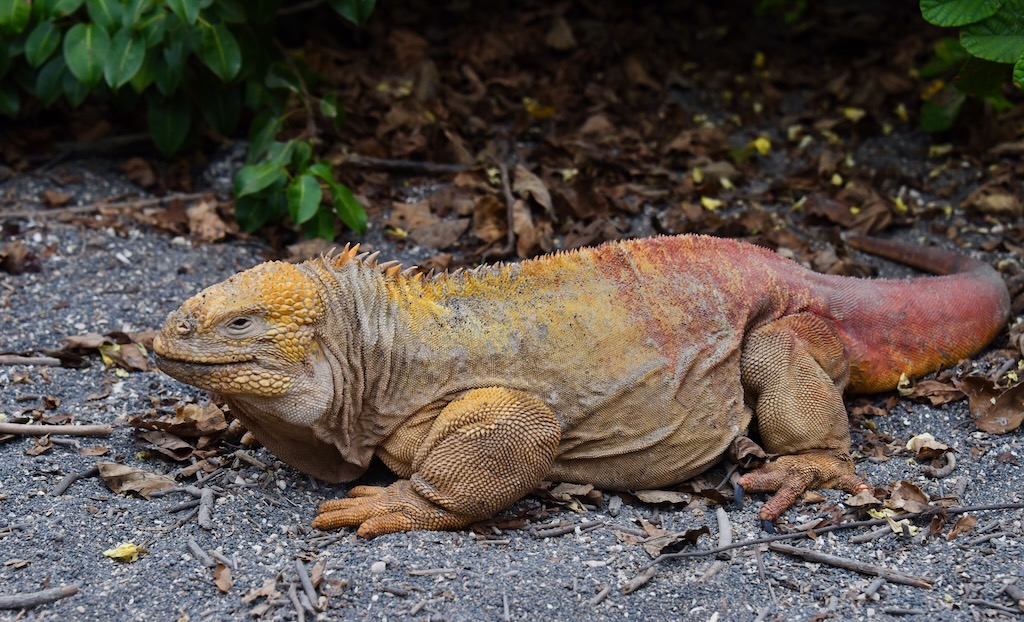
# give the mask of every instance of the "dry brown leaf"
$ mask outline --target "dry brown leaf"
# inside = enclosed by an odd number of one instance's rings
[[[962,205],[974,208],[982,212],[996,215],[1019,216],[1024,212],[1020,198],[1013,192],[996,183],[989,183],[978,188],[962,201]]]
[[[872,491],[864,490],[847,498],[843,503],[849,507],[877,507],[882,505],[882,501],[875,497]]]
[[[727,459],[731,462],[738,464],[747,469],[760,465],[769,459],[769,455],[753,440],[746,436],[738,436],[732,442],[728,448],[727,453]]]
[[[248,604],[262,597],[272,601],[281,598],[281,593],[277,590],[276,586],[280,577],[276,576],[265,580],[260,588],[251,590],[240,599]]]
[[[928,496],[917,486],[909,481],[901,480],[895,483],[889,498],[885,503],[886,506],[893,509],[900,509],[912,513],[920,513],[930,509]]]
[[[978,518],[968,515],[963,515],[955,522],[949,533],[946,537],[948,541],[951,541],[961,534],[965,534],[971,531],[976,524]]]
[[[521,165],[517,165],[514,174],[514,179],[512,183],[512,191],[522,199],[532,198],[550,214],[554,213],[551,195],[546,185],[541,178]]]
[[[957,387],[968,396],[970,411],[977,427],[984,432],[1002,434],[1016,430],[1024,420],[1024,384],[1019,384],[1004,390],[996,386],[987,378],[979,376],[969,376],[957,382]]]
[[[96,445],[98,446],[87,447],[80,450],[80,455],[84,456],[88,456],[92,457],[104,455],[109,452],[109,447],[100,445]]]
[[[28,272],[39,272],[40,268],[37,255],[29,250],[27,246],[19,240],[13,240],[0,247],[0,271],[6,272],[15,275],[19,275]]]
[[[43,200],[51,207],[57,207],[62,206],[69,202],[72,197],[70,194],[51,190],[47,190],[42,193]]]
[[[565,52],[576,47],[577,43],[570,26],[566,20],[561,16],[556,16],[546,34],[544,39],[545,45],[559,52]]]
[[[427,248],[442,249],[453,246],[468,229],[470,222],[470,218],[461,218],[453,220],[445,220],[432,224],[409,229],[409,237],[417,244]]]
[[[913,437],[909,440],[906,446],[907,450],[913,452],[917,461],[927,461],[932,460],[941,456],[948,452],[953,451],[951,447],[937,440],[930,433],[924,433]]]
[[[492,243],[502,239],[506,236],[507,226],[507,207],[503,202],[493,195],[483,195],[477,201],[474,207],[472,226],[472,234],[485,243]]]
[[[133,416],[129,418],[129,424],[135,427],[150,430],[158,430],[170,433],[180,437],[197,437],[214,435],[226,429],[227,425],[225,414],[216,404],[210,402],[203,406],[195,404],[178,404],[174,415],[169,418],[160,417],[156,410],[148,411],[142,415]]]
[[[682,504],[689,503],[692,499],[691,494],[674,491],[664,490],[640,490],[633,493],[639,500],[645,503],[656,504],[662,503],[677,504]]]
[[[223,239],[230,231],[229,225],[223,220],[217,211],[217,202],[204,200],[186,209],[186,213],[189,229],[196,240],[207,243]]]
[[[48,435],[45,436],[34,438],[34,445],[28,449],[25,450],[25,455],[38,456],[52,449],[53,445]]]
[[[114,493],[121,493],[136,492],[146,499],[150,499],[150,494],[157,491],[175,487],[177,482],[171,477],[112,462],[97,462],[97,467],[104,482]]]
[[[641,518],[641,526],[650,536],[642,542],[642,547],[653,559],[662,554],[676,552],[688,546],[694,545],[702,535],[710,535],[710,529],[706,526],[681,532],[675,532],[657,527],[645,519]]]
[[[121,169],[130,180],[143,188],[150,188],[156,185],[157,180],[153,169],[149,162],[140,157],[132,157],[122,163]]]
[[[195,449],[188,443],[183,441],[180,437],[158,430],[137,431],[137,439],[145,441],[148,445],[161,454],[177,461],[186,461],[195,453]]]
[[[920,380],[912,387],[899,389],[900,395],[919,401],[926,401],[934,406],[956,401],[964,398],[964,392],[955,386],[947,383],[935,380]]]
[[[218,590],[223,593],[227,593],[233,585],[233,581],[230,568],[222,562],[218,561],[213,572],[214,581]]]

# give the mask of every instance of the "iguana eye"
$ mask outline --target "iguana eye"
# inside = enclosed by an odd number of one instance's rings
[[[252,324],[252,320],[247,317],[237,317],[230,321],[226,326],[233,331],[243,331],[249,328]]]

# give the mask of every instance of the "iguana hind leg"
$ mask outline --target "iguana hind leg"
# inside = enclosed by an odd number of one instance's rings
[[[521,392],[499,387],[471,390],[443,409],[420,444],[413,462],[413,473],[408,480],[401,480],[385,488],[362,486],[351,489],[349,498],[329,501],[323,503],[312,526],[323,529],[359,525],[358,534],[365,537],[418,529],[438,530],[458,528],[491,516],[528,493],[548,474],[555,457],[560,437],[560,427],[552,410],[538,399]]]
[[[849,372],[847,355],[842,341],[826,321],[808,312],[785,317],[755,330],[749,336],[742,352],[741,369],[743,387],[755,403],[755,413],[762,442],[768,453],[784,454],[772,462],[743,476],[739,481],[740,486],[751,492],[776,492],[761,509],[760,516],[765,521],[774,520],[787,509],[808,489],[835,488],[854,493],[868,487],[856,474],[849,455],[850,443],[847,415],[842,398]]]

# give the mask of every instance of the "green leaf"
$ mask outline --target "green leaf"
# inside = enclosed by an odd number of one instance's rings
[[[225,82],[229,81],[237,75],[241,67],[242,59],[240,50],[234,35],[225,27],[221,25],[202,27],[199,48],[197,52],[201,60],[211,71]]]
[[[251,163],[261,160],[267,152],[271,143],[282,127],[281,119],[268,110],[263,110],[257,113],[250,126],[249,141],[249,147],[246,162]]]
[[[0,114],[11,117],[15,117],[18,113],[20,108],[20,100],[19,95],[15,87],[11,84],[0,84]]]
[[[285,63],[278,62],[271,65],[264,80],[264,84],[271,89],[285,89],[291,92],[296,93],[300,92],[301,84],[298,77]]]
[[[934,55],[918,71],[918,75],[925,78],[937,76],[943,74],[960,65],[970,56],[956,38],[944,38],[933,44]]]
[[[320,112],[324,117],[332,120],[338,118],[338,108],[336,96],[332,94],[328,94],[319,100],[319,106]]]
[[[37,68],[50,57],[60,44],[61,32],[52,21],[46,21],[38,24],[29,35],[26,41],[25,56],[31,67]]]
[[[47,108],[55,103],[63,93],[63,82],[66,66],[63,57],[58,55],[45,64],[37,73],[34,88],[34,93]]]
[[[131,80],[141,68],[145,59],[146,49],[142,35],[134,32],[129,28],[125,28],[118,31],[111,42],[111,51],[104,68],[104,75],[107,83],[112,89],[116,90]]]
[[[147,13],[152,8],[153,0],[130,0],[124,7],[121,18],[121,28],[134,28],[137,23],[141,21],[143,15]]]
[[[992,16],[982,21],[965,26],[960,33],[960,41],[964,48],[974,56],[995,62],[1014,63],[1024,51],[1024,0],[1009,0]]]
[[[198,18],[200,11],[199,3],[195,0],[165,0],[167,6],[181,21],[190,26],[194,24]]]
[[[358,233],[365,233],[367,229],[367,215],[364,208],[355,197],[349,188],[342,184],[332,182],[331,191],[335,210],[343,223],[352,230]]]
[[[199,106],[204,118],[209,125],[222,134],[229,134],[235,129],[241,117],[241,95],[239,87],[231,88],[220,84],[220,87],[212,86],[203,91],[204,95],[199,102]],[[209,76],[208,81],[212,83],[214,79]]]
[[[957,117],[966,99],[966,95],[954,87],[946,87],[931,99],[923,103],[920,111],[919,122],[921,128],[929,132],[942,132],[951,128]]]
[[[13,33],[17,34],[23,32],[28,25],[31,15],[32,4],[31,0],[0,0],[0,31]],[[8,101],[15,103],[15,108],[17,108],[17,98]]]
[[[103,68],[109,56],[110,46],[110,38],[106,31],[98,25],[80,23],[71,27],[66,34],[63,43],[63,52],[68,68],[76,78],[87,85],[92,86],[99,82],[103,74]]]
[[[148,112],[148,123],[151,135],[157,147],[163,155],[168,156],[176,152],[184,143],[188,135],[192,120],[192,108],[189,102],[181,97],[177,97],[169,100],[163,101],[153,97],[150,101]]]
[[[160,9],[151,16],[147,17],[140,31],[145,41],[145,47],[150,48],[161,46],[163,42],[171,21],[167,12]]]
[[[964,64],[952,83],[959,90],[969,95],[984,97],[999,97],[1008,77],[1009,69],[1005,64],[993,62],[971,57]]]
[[[245,23],[247,20],[247,13],[244,6],[234,0],[218,0],[213,7],[214,12],[221,21],[229,23]]]
[[[50,2],[49,11],[49,15],[52,17],[63,17],[71,14],[78,10],[85,0],[54,0]]]
[[[335,183],[332,170],[329,164],[325,162],[317,162],[308,168],[307,170],[321,179],[331,184]]]
[[[268,150],[268,160],[278,165],[283,167],[287,165],[291,159],[295,147],[296,141],[290,140],[286,142],[275,142],[271,144]]]
[[[319,209],[322,198],[322,191],[319,183],[313,175],[304,174],[292,180],[287,189],[287,196],[288,206],[293,220],[297,225],[308,221],[314,217]]]
[[[243,166],[236,175],[234,182],[235,195],[239,198],[256,193],[285,178],[286,174],[283,166],[274,162],[265,162],[263,163]]]
[[[980,21],[994,14],[999,8],[1004,0],[920,0],[920,9],[925,20],[935,25],[948,27],[955,26],[960,26]]]
[[[157,69],[156,63],[155,49],[153,52],[147,51],[145,55],[143,63],[140,69],[132,78],[129,82],[135,92],[140,93],[144,92],[154,81]]]
[[[69,71],[62,72],[62,83],[64,95],[69,104],[72,108],[76,108],[81,105],[92,89],[92,87],[80,81]]]
[[[190,50],[186,36],[181,32],[172,32],[163,50],[163,64],[160,70],[155,73],[154,80],[158,90],[165,96],[169,96],[176,92],[181,82]]]
[[[0,78],[3,78],[6,74],[11,64],[11,58],[6,47],[0,44]]]
[[[307,237],[315,237],[330,240],[334,238],[336,220],[333,213],[327,209],[322,209],[317,211],[314,217],[301,225]]]
[[[123,5],[117,0],[86,0],[86,5],[89,16],[92,21],[107,31],[113,30],[114,26],[119,24],[123,13]]]
[[[355,24],[360,25],[364,24],[371,15],[375,5],[375,0],[330,0],[330,4],[334,10],[346,19]]]
[[[1024,54],[1023,52],[1014,65],[1012,76],[1012,81],[1017,88],[1024,90]]]
[[[297,173],[305,171],[312,156],[312,147],[308,141],[303,140],[295,141],[295,146],[291,163],[292,167]]]

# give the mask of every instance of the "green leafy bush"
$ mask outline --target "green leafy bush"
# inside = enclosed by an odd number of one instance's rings
[[[249,230],[288,214],[310,234],[328,237],[333,233],[333,210],[345,225],[360,232],[366,229],[366,214],[347,188],[335,181],[329,164],[312,160],[315,131],[306,130],[286,142],[275,142],[297,98],[307,118],[307,127],[317,128],[314,118],[336,123],[340,113],[333,97],[316,95],[307,88],[307,70],[281,46],[268,44],[275,41],[274,21],[282,7],[281,0],[0,0],[0,113],[14,118],[35,106],[52,107],[64,102],[74,109],[89,97],[126,111],[142,108],[155,146],[166,155],[172,155],[206,127],[225,135],[235,132],[245,109],[255,112],[250,128],[249,163],[236,178],[239,220]],[[371,13],[376,0],[329,0],[330,7],[351,22],[363,23]],[[333,200],[320,202],[325,199],[324,188]]]
[[[919,73],[924,77],[939,76],[959,67],[958,73],[952,83],[934,93],[923,105],[920,120],[922,127],[930,131],[941,131],[949,128],[955,120],[968,94],[981,97],[998,109],[1004,109],[1012,106],[1002,94],[1002,88],[1009,77],[1017,88],[1024,89],[1024,0],[920,0],[920,7],[923,17],[932,24],[945,27],[959,27],[959,40],[947,39],[937,43],[934,57]]]

